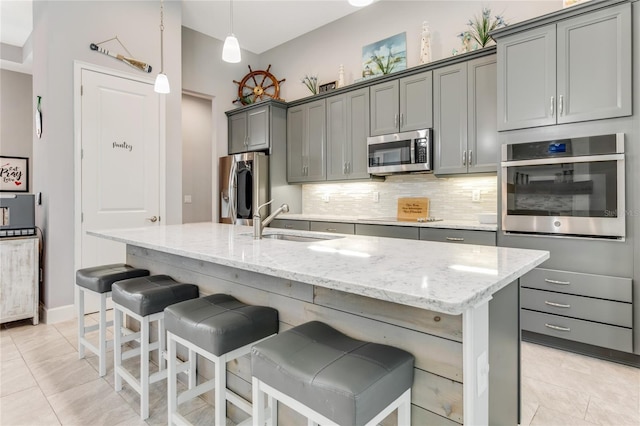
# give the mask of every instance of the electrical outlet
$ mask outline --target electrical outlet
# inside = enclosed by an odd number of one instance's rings
[[[184,195],[184,202],[185,204],[189,204],[192,203],[192,196],[190,195]]]
[[[379,192],[377,191],[373,191],[372,196],[373,203],[374,202],[379,202]]]
[[[481,193],[479,189],[474,189],[476,190],[472,190],[472,201],[475,202],[479,202],[481,198]]]
[[[326,194],[322,194],[322,201],[326,203],[329,202],[330,198],[328,193],[324,193]]]

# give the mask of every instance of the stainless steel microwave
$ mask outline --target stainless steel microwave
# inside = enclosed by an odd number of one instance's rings
[[[368,173],[375,175],[388,175],[393,173],[416,172],[431,172],[433,167],[432,160],[432,155],[433,133],[432,129],[421,130],[377,136],[367,138],[368,156]]]

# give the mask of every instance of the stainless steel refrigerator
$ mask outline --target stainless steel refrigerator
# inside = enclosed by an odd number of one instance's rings
[[[269,200],[269,167],[268,156],[260,152],[250,152],[222,157],[219,160],[219,177],[220,199],[219,222],[223,223],[252,226],[255,209]],[[269,206],[265,206],[260,210],[263,218],[269,213]]]

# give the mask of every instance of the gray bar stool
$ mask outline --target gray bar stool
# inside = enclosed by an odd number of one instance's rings
[[[226,363],[249,353],[252,345],[276,334],[279,327],[278,310],[269,307],[248,305],[229,295],[223,294],[216,294],[168,306],[165,310],[165,320],[167,333],[168,359],[168,424],[189,424],[187,420],[177,412],[178,405],[215,388],[215,426],[222,426],[226,424],[226,401],[228,400],[248,414],[252,414],[252,407],[250,402],[226,388]],[[214,378],[195,387],[195,373],[198,353],[214,364]],[[189,368],[189,389],[178,396],[176,383],[177,373]],[[176,354],[177,347],[176,342],[190,350],[188,359],[178,366]]]
[[[165,343],[164,310],[168,305],[199,297],[199,291],[197,285],[180,283],[165,275],[155,275],[116,282],[113,286],[112,297],[114,304],[114,357],[115,391],[121,391],[123,379],[140,395],[140,410],[141,420],[149,418],[149,385],[166,378],[165,359],[164,355]],[[139,380],[122,365],[122,361],[140,355],[140,375]],[[123,327],[123,313],[136,320],[140,323],[140,332],[135,332]],[[159,371],[149,375],[149,358],[152,350],[158,350]],[[158,337],[157,342],[150,343],[150,323],[157,321]],[[122,352],[122,344],[138,339],[141,347]]]
[[[375,425],[398,408],[398,425],[410,425],[411,389],[414,371],[414,357],[406,351],[390,346],[356,340],[345,335],[321,322],[313,321],[298,326],[254,346],[252,350],[253,400],[253,425],[265,425],[264,394],[274,398],[308,418],[309,424]]]
[[[106,356],[107,346],[113,341],[106,339],[106,329],[114,323],[106,320],[106,303],[111,294],[113,283],[122,280],[149,275],[149,270],[136,268],[124,264],[111,264],[80,269],[76,273],[76,286],[78,290],[78,351],[80,360],[85,357],[85,348],[96,354],[99,359],[99,377],[106,375]],[[85,326],[84,318],[85,302],[85,292],[90,292],[100,296],[99,325]],[[97,329],[99,330],[98,348],[86,339],[86,334]]]

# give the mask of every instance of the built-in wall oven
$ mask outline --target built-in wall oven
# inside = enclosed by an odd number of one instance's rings
[[[625,239],[625,184],[624,133],[546,141],[502,145],[501,177],[502,199],[502,228],[504,232]]]

